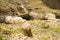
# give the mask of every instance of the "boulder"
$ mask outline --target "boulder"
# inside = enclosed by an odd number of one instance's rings
[[[25,22],[26,20],[23,19],[23,18],[15,16],[8,16],[5,18],[5,22],[10,24],[14,24],[21,23]]]
[[[46,13],[45,15],[45,19],[49,20],[53,20],[57,18],[56,17],[55,14],[50,13]]]
[[[28,14],[31,16],[31,19],[38,19],[37,15],[38,17],[38,13],[32,11]]]
[[[30,15],[32,19],[36,19],[45,20],[51,20],[56,19],[56,18],[55,14],[51,13],[41,13],[39,14],[35,12],[30,12],[29,15]]]

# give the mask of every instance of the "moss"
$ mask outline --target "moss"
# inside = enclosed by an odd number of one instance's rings
[[[35,28],[33,30],[32,28],[32,33],[35,34],[40,34],[41,33],[41,29]]]
[[[29,22],[32,24],[34,24],[40,27],[44,26],[43,25],[43,22],[40,20],[30,20]]]
[[[48,40],[48,38],[44,37],[43,37],[39,40]]]
[[[6,36],[2,34],[0,34],[0,40],[6,40]]]
[[[5,35],[18,34],[21,33],[21,27],[18,26],[15,24],[10,25],[10,24],[4,24],[4,23],[0,23],[0,31],[2,34],[5,34]],[[17,27],[14,27],[14,26],[17,26]],[[13,26],[13,27],[12,27]]]
[[[1,28],[0,26],[0,31],[2,34],[9,35],[12,33],[10,29],[2,26]]]
[[[57,33],[60,33],[60,28],[59,27],[57,28],[51,28],[51,30]]]
[[[0,36],[0,40],[3,40],[2,36],[1,38]]]
[[[55,33],[60,33],[60,27],[52,24],[50,25],[51,24],[47,25],[49,24],[45,25],[44,22],[41,21],[43,20],[31,20],[27,22],[31,23],[32,33],[33,35],[37,35],[42,36],[40,34],[44,34],[42,33],[46,34],[51,32],[49,31],[57,32]],[[0,33],[2,33],[2,35],[1,34],[0,37],[1,35],[0,39],[3,40],[4,40],[4,36],[3,35],[7,35],[16,34],[22,33],[22,27],[21,29],[20,24],[16,25],[18,24],[8,24],[0,23]],[[40,39],[38,40],[48,40],[48,38],[47,38],[43,36],[44,37],[42,37],[41,38],[37,37],[38,38]],[[49,27],[47,30],[41,27],[45,26],[43,27],[48,26],[46,27],[50,26]]]
[[[41,27],[43,26],[43,22],[40,21],[42,20],[30,20],[29,22],[31,23],[32,27],[32,33],[35,34],[40,34],[41,32]]]
[[[18,34],[22,32],[22,29],[18,27],[19,28],[13,29],[12,30],[13,35],[14,34]]]

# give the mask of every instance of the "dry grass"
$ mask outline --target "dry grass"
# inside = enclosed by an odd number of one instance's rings
[[[55,25],[49,25],[49,27],[47,29],[43,27],[46,25],[44,24],[44,20],[31,20],[28,22],[31,23],[32,33],[33,33],[33,37],[32,37],[33,40],[50,40],[51,39],[52,40],[60,39],[58,35],[60,35],[59,33],[60,33],[60,26],[57,25],[56,27]],[[11,34],[15,34],[18,35],[18,34],[22,36],[22,38],[24,39],[23,37],[25,37],[25,36],[23,36],[23,34],[22,34],[21,25],[20,24],[5,24],[5,23],[0,23],[0,38],[1,40],[6,40],[8,37],[7,36],[10,36]],[[28,40],[30,40],[31,38],[29,38],[27,37]],[[53,37],[52,35],[54,35]],[[22,35],[21,34],[22,34]],[[58,38],[57,37],[58,37]],[[20,39],[21,39],[21,38]]]
[[[44,20],[31,20],[28,22],[31,23],[32,33],[33,33],[33,37],[31,38],[26,39],[29,40],[32,39],[32,40],[60,40],[60,23],[58,25],[54,25],[54,24],[50,25],[49,23],[48,25],[45,25],[45,21]],[[21,30],[21,24],[5,24],[5,23],[0,23],[0,40],[7,40],[8,37],[7,36],[10,36],[11,34],[16,34],[16,35],[20,34],[22,36],[21,40],[23,37],[26,37],[22,34],[22,30]],[[27,5],[27,7],[31,8],[31,9],[34,9],[32,11],[38,12],[37,13],[46,13],[46,12],[52,12],[58,15],[60,14],[60,10],[57,10],[57,9],[52,9],[47,6],[45,4],[44,5],[42,1],[39,0],[29,0],[29,1],[26,1],[28,4],[26,4]],[[39,8],[37,11],[35,8]],[[49,28],[46,28],[46,26]],[[22,2],[24,1],[21,0]],[[4,3],[3,4],[4,4]],[[49,27],[48,26],[49,26]],[[20,33],[21,33],[21,34]],[[22,34],[22,35],[21,34]],[[33,39],[32,39],[33,38]]]

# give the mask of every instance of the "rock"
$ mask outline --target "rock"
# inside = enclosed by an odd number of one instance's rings
[[[45,13],[41,13],[40,14],[39,13],[37,17],[39,18],[37,19],[44,20],[45,20]]]
[[[37,19],[44,20],[45,18],[45,14],[43,13],[37,14],[39,13],[34,12],[30,12],[29,15],[30,15],[32,19]]]
[[[5,18],[5,22],[8,23],[12,24],[21,23],[25,22],[27,20],[22,19],[21,17],[13,16],[8,16]]]
[[[38,19],[37,15],[38,17],[38,13],[32,11],[28,14],[30,15],[32,19]]]
[[[39,14],[35,12],[30,12],[29,15],[30,15],[32,19],[38,19],[45,20],[49,20],[56,19],[56,18],[55,14],[49,13],[41,13]]]
[[[50,13],[46,13],[45,15],[45,19],[49,20],[53,20],[57,18],[56,17],[55,14]]]
[[[31,25],[26,21],[27,22],[23,23],[21,27],[22,27],[23,33],[25,35],[31,37],[32,35],[31,29]]]
[[[38,13],[38,17],[37,15],[38,19],[47,20],[55,20],[56,18],[55,14],[51,13],[40,13],[39,15]]]

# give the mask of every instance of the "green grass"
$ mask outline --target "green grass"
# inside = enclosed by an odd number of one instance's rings
[[[41,37],[40,40],[47,40],[49,39],[45,37]]]
[[[7,35],[15,34],[13,33],[17,34],[21,32],[21,27],[16,25],[15,23],[15,25],[13,24],[9,25],[11,24],[6,24],[2,23],[2,25],[0,22],[0,32]],[[13,26],[13,27],[12,28],[12,26]],[[16,27],[15,28],[15,26],[16,26]]]
[[[37,35],[42,36],[39,34],[41,34],[45,35],[43,34],[47,35],[48,33],[49,37],[51,35],[50,31],[57,32],[55,33],[60,33],[60,25],[56,25],[58,26],[51,24],[45,25],[43,21],[44,20],[29,20],[31,21],[27,21],[31,24],[32,32],[33,35]],[[22,29],[20,24],[10,24],[0,23],[0,40],[5,40],[6,38],[6,36],[13,34],[17,34],[15,35],[22,33]],[[36,37],[40,39],[38,40],[48,40],[48,38],[44,36],[42,37]],[[46,29],[42,28],[47,26],[48,27],[49,25],[49,28]],[[50,33],[50,34],[49,35],[49,33]]]
[[[57,33],[60,33],[60,27],[56,28],[51,28],[51,30]]]
[[[46,34],[50,32],[51,31],[58,33],[60,33],[60,25],[58,26],[56,26],[52,24],[45,25],[43,21],[42,23],[42,20],[30,20],[29,23],[31,23],[32,31],[33,34],[38,34],[36,35],[42,36],[39,34],[45,33]],[[0,40],[6,40],[6,36],[13,34],[17,34],[22,33],[21,27],[20,24],[10,24],[0,23]],[[42,1],[38,0],[29,0],[29,4],[28,2],[27,7],[29,7],[34,10],[31,11],[34,11],[38,13],[45,13],[49,12],[50,13],[54,13],[59,16],[60,16],[60,10],[58,10],[52,9],[43,4]],[[42,37],[38,40],[48,40],[45,36],[43,37]],[[8,2],[1,2],[0,5],[4,5],[2,6],[6,5],[4,4]],[[48,30],[47,30],[42,27],[46,27],[44,26],[48,27],[49,26]],[[36,10],[33,8],[41,8],[37,10]],[[5,8],[6,7],[2,8],[1,10]],[[24,0],[22,0],[22,1],[23,1]],[[39,6],[38,7],[38,5],[39,5]],[[50,30],[50,31],[49,32],[49,30]],[[38,37],[37,36],[37,38],[38,38]]]

